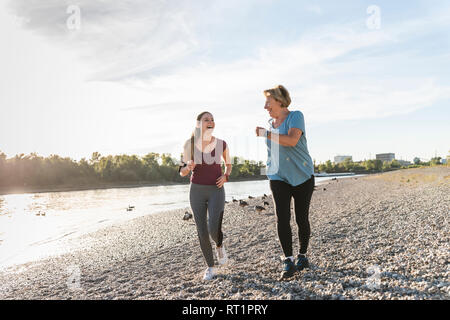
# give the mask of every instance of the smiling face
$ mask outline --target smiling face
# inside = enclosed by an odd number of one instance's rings
[[[209,113],[205,113],[201,118],[198,124],[200,126],[201,126],[202,131],[204,134],[207,133],[211,134],[215,127],[214,117]]]
[[[277,118],[281,115],[283,108],[281,102],[278,101],[272,97],[271,96],[267,96],[266,98],[266,102],[264,108],[265,109],[268,111],[271,118]]]

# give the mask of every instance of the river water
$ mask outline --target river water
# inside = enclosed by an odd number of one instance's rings
[[[107,226],[141,216],[169,210],[189,207],[189,184],[181,185],[156,186],[129,188],[118,188],[61,192],[54,192],[0,195],[0,268],[37,259],[64,252],[65,248],[58,245],[61,241],[94,231]],[[230,202],[233,198],[241,199],[270,193],[268,180],[230,182],[225,185],[226,200]],[[330,177],[316,177],[316,185],[332,178]],[[126,210],[128,206],[135,206],[131,212]]]

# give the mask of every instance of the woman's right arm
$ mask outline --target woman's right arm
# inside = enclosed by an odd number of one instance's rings
[[[289,129],[288,134],[286,135],[273,133],[261,127],[257,127],[256,130],[256,135],[259,137],[266,137],[266,138],[275,142],[283,146],[291,147],[295,146],[298,142],[302,134],[302,130],[294,127]]]
[[[190,156],[190,140],[189,140],[185,143],[184,148],[184,150],[182,160],[182,164],[180,167],[180,175],[183,177],[188,175],[190,171],[194,169],[195,165],[190,159],[189,154]]]

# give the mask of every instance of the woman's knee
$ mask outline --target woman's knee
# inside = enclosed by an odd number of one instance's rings
[[[207,226],[206,225],[201,227],[197,226],[197,233],[200,240],[209,239],[209,231]]]
[[[302,220],[296,220],[296,221],[298,228],[299,233],[304,234],[309,234],[310,232],[310,224],[308,220],[300,219]]]
[[[280,224],[286,223],[290,223],[291,218],[290,203],[283,203],[279,205],[277,205],[275,207],[275,211],[277,219],[277,223],[282,223]]]
[[[284,215],[279,215],[281,216],[277,216],[277,225],[282,226],[290,226],[291,221],[290,217],[288,217]]]
[[[216,243],[219,241],[222,234],[222,229],[221,231],[222,226],[223,210],[221,214],[220,213],[217,219],[211,220],[210,219],[210,223],[208,225],[208,231],[210,236]]]
[[[219,234],[218,230],[213,229],[215,228],[210,227],[208,231],[209,233],[209,235],[213,241],[217,243],[219,238]]]

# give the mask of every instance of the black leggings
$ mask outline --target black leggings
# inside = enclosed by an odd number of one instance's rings
[[[310,234],[309,211],[310,202],[314,188],[315,182],[314,176],[311,176],[311,178],[305,182],[295,187],[283,181],[275,180],[270,180],[270,187],[272,192],[277,218],[277,229],[280,242],[285,256],[293,256],[292,241],[292,234],[290,222],[291,218],[290,203],[291,205],[291,198],[294,197],[295,212],[296,222],[298,226],[298,233],[300,245],[299,254],[306,254],[308,246]]]

